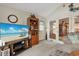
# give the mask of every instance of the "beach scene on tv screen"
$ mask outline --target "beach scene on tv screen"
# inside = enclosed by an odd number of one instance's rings
[[[24,36],[28,35],[29,26],[23,25],[14,24],[4,23],[0,23],[0,33],[1,39],[3,37],[16,36]]]

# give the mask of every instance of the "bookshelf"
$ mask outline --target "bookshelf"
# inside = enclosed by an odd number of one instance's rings
[[[28,16],[27,23],[30,27],[30,31],[29,31],[31,35],[32,46],[33,45],[35,45],[39,43],[39,21],[38,17],[37,19],[35,15],[31,15],[29,18]]]

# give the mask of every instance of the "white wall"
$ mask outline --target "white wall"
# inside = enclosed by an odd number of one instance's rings
[[[30,14],[30,13],[19,10],[11,7],[7,6],[0,5],[0,22],[6,23],[10,23],[8,20],[8,16],[12,14],[17,16],[18,18],[18,22],[15,24],[19,24],[26,25],[27,23],[27,18]]]
[[[16,15],[18,18],[18,22],[14,24],[19,24],[26,25],[27,23],[27,16],[28,18],[31,13],[28,13],[31,11],[27,12],[23,11],[13,8],[9,6],[0,5],[0,22],[5,23],[10,23],[8,20],[8,16],[12,14]],[[45,39],[46,31],[46,24],[44,24],[45,26],[45,30],[41,32],[40,30],[39,34],[39,39],[41,40]],[[39,19],[39,22],[43,20],[47,20],[42,17],[37,15],[36,15]],[[46,21],[43,22],[46,23]]]

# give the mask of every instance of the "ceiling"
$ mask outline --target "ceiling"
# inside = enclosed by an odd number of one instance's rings
[[[16,8],[21,10],[30,12],[44,17],[49,17],[49,15],[55,11],[57,7],[58,8],[61,4],[62,6],[62,3],[3,3],[5,4],[0,4],[1,5],[12,6],[10,7]]]
[[[26,11],[26,12],[30,12],[34,14],[41,16],[47,19],[48,18],[48,19],[51,18],[53,16],[53,14],[55,14],[56,12],[61,12],[58,10],[63,9],[61,8],[62,6],[65,9],[64,7],[68,7],[70,5],[70,3],[0,3],[0,5],[10,6],[11,8],[16,8],[16,9],[19,9],[19,10]],[[74,4],[75,7],[78,7],[79,6],[79,3]],[[67,9],[67,8],[66,9]]]

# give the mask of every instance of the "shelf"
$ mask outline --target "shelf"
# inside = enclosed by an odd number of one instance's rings
[[[39,38],[38,40],[39,36],[38,37],[39,32],[39,19],[38,18],[34,16],[35,17],[30,16],[30,18],[29,16],[27,20],[29,20],[27,22],[30,27],[31,27],[30,30],[31,37],[32,45],[34,45],[39,42]]]
[[[14,51],[15,51],[22,48],[23,47],[25,46],[23,45],[16,45],[18,46],[14,47]]]

